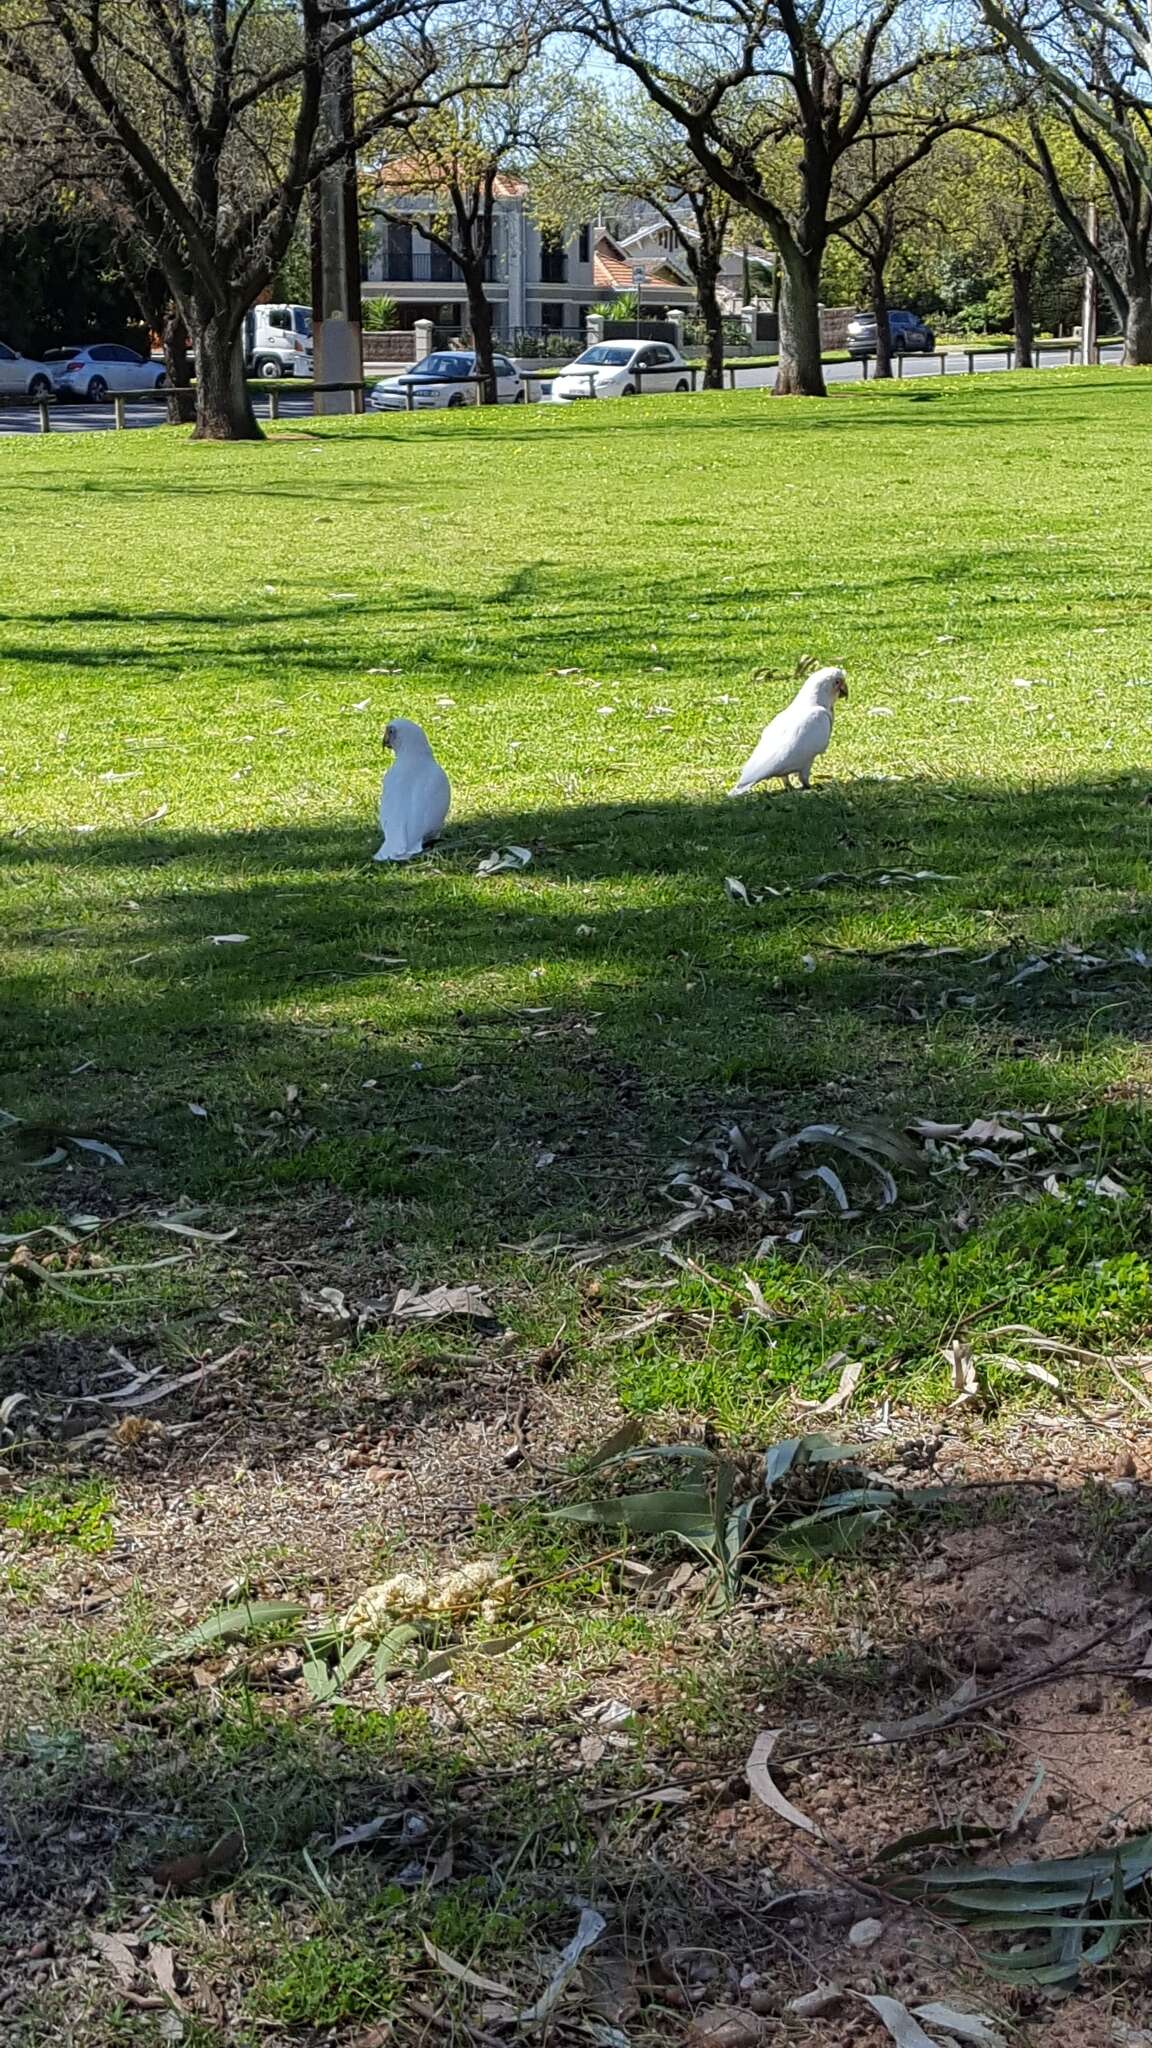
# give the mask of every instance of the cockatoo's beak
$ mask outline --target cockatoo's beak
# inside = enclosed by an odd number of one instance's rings
[[[837,696],[847,699],[849,694],[847,682],[841,677],[837,687]]]
[[[394,738],[393,729],[390,724],[385,730],[382,740],[382,745],[385,750],[394,750]]]

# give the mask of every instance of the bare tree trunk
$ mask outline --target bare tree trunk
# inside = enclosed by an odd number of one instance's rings
[[[1013,261],[1010,265],[1012,295],[1015,368],[1032,368],[1034,364],[1033,342],[1034,330],[1033,301],[1033,265]]]
[[[483,286],[482,265],[464,264],[458,254],[457,259],[464,270],[469,309],[469,321],[473,348],[476,356],[476,373],[482,381],[477,388],[479,404],[494,405],[499,401],[493,356],[494,352],[492,307],[486,296]]]
[[[775,395],[827,396],[823,372],[819,314],[819,289],[820,263],[792,244],[788,249],[779,251],[783,273],[780,306],[780,346]]]
[[[694,275],[698,310],[705,330],[705,361],[703,389],[721,389],[723,385],[725,342],[723,316],[717,293],[718,267],[702,262]]]
[[[1152,290],[1147,275],[1143,275],[1138,286],[1135,279],[1129,296],[1124,332],[1124,362],[1126,366],[1152,365]]]
[[[875,379],[880,380],[891,379],[893,375],[891,333],[884,270],[884,258],[880,256],[871,258],[869,265],[871,307],[876,326]]]
[[[246,381],[243,354],[243,309],[234,306],[223,312],[215,309],[208,317],[196,320],[194,338],[196,373],[196,424],[194,440],[257,440],[263,438],[254,414]]]
[[[169,424],[190,424],[195,418],[195,397],[192,388],[192,371],[188,330],[182,316],[174,303],[170,303],[165,312],[162,327],[163,350],[167,381],[171,389],[167,399]]]

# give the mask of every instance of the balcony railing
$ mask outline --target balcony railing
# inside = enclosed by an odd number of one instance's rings
[[[453,284],[461,283],[461,271],[458,263],[444,253],[436,251],[421,251],[405,252],[386,248],[371,266],[371,282],[394,283],[407,282]],[[497,281],[498,269],[495,258],[490,256],[485,262],[483,274],[485,282]]]

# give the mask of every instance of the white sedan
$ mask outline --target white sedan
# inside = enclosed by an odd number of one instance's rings
[[[22,395],[35,399],[53,395],[53,374],[46,364],[19,354],[5,344],[0,343],[0,397]]]
[[[58,397],[102,403],[115,391],[136,393],[157,388],[167,380],[164,366],[148,360],[132,349],[119,345],[98,343],[70,348],[55,348],[47,352],[46,361],[51,369]]]
[[[434,408],[457,408],[479,402],[476,357],[471,350],[445,350],[432,353],[401,374],[377,382],[368,400],[369,408],[375,410],[420,410]],[[493,356],[498,403],[523,403],[525,394],[523,381],[514,363],[501,353]]]
[[[603,341],[589,348],[557,374],[549,394],[553,403],[566,403],[589,398],[627,397],[656,392],[689,392],[692,384],[691,368],[676,349],[665,343],[624,340],[617,342]]]

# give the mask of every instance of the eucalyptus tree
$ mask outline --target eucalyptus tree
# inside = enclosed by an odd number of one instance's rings
[[[1062,116],[1093,171],[1092,202],[1103,201],[1114,217],[1116,230],[1111,251],[1093,235],[1082,198],[1071,189],[1043,120],[1030,123],[1030,154],[1045,179],[1057,215],[1098,278],[1124,334],[1126,363],[1152,364],[1152,31],[1145,8],[1130,0],[981,0],[984,16],[1011,58],[1038,84],[1042,104]]]
[[[0,151],[34,165],[43,185],[82,187],[89,208],[112,223],[146,266],[159,271],[192,339],[196,377],[196,434],[203,439],[258,437],[243,370],[243,322],[286,254],[306,195],[318,177],[386,126],[394,128],[437,101],[438,35],[458,11],[451,0],[0,0]],[[335,134],[325,120],[325,79],[353,53],[360,110],[353,128]]]
[[[763,226],[779,257],[781,278],[779,392],[824,396],[819,317],[821,267],[830,239],[851,228],[932,149],[969,103],[959,77],[972,43],[972,22],[961,0],[922,8],[917,0],[712,0],[702,9],[695,0],[577,0],[571,22],[637,80],[663,115],[673,123],[712,184]],[[884,147],[873,174],[869,168],[871,146],[879,139]]]

